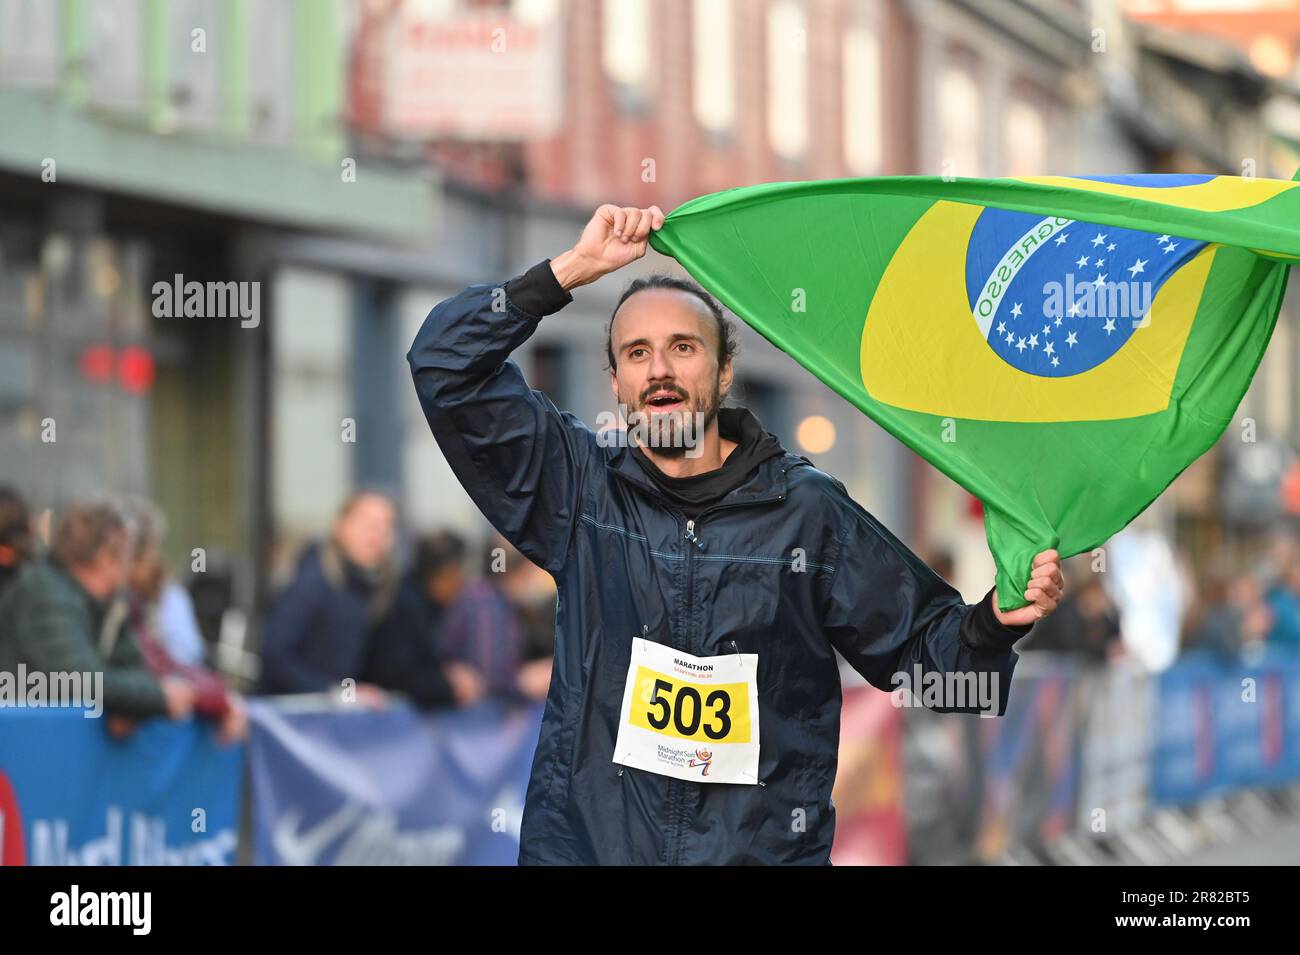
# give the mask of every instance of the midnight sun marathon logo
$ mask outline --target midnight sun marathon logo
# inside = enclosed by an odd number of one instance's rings
[[[713,759],[713,755],[712,751],[704,749],[698,749],[694,758],[690,759],[688,765],[693,768],[698,767],[702,767],[701,775],[706,777]]]
[[[977,220],[967,249],[966,290],[973,317],[988,344],[999,357],[1020,371],[1046,377],[1064,377],[1082,373],[1107,361],[1141,328],[1153,321],[1152,303],[1167,280],[1204,248],[1205,242],[1067,219],[986,208]],[[1162,186],[1195,185],[1213,177],[1165,177]],[[1124,183],[1122,176],[1097,180]]]

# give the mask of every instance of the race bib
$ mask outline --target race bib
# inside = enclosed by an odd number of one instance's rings
[[[759,756],[759,714],[756,682],[758,655],[736,653],[700,658],[642,638],[634,638],[613,762],[685,780],[710,783],[757,784]]]

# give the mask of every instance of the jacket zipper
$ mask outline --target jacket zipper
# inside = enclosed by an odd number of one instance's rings
[[[697,523],[716,511],[732,508],[774,503],[785,500],[783,492],[775,496],[716,505],[705,509],[696,519],[686,519],[684,539],[694,546],[686,548],[686,575],[687,579],[686,606],[689,616],[693,597],[693,549],[706,550],[705,545],[695,532]],[[669,826],[665,836],[665,861],[672,865],[678,864],[680,854],[681,834],[684,822],[685,808],[682,803],[685,795],[683,781],[668,777],[667,801],[669,808]],[[667,509],[684,517],[665,496],[621,473],[616,469],[611,469],[625,481],[662,502]],[[695,650],[693,626],[688,626],[684,635],[687,646]],[[780,474],[783,478],[788,469],[782,466]]]
[[[672,824],[669,833],[669,864],[678,866],[685,809],[683,804],[687,795],[684,781],[670,779],[670,788],[674,789],[672,802],[673,810]],[[686,546],[686,598],[685,609],[686,613],[685,642],[692,653],[696,650],[693,617],[693,573],[692,560],[694,547]],[[695,520],[686,520],[686,540],[703,550],[705,545],[694,535]]]
[[[694,519],[686,519],[684,538],[701,551],[708,549],[695,532],[698,523],[715,512],[731,508],[755,506],[779,502],[784,500],[786,494],[782,493],[778,495],[735,502],[717,504],[707,508]],[[787,470],[783,467],[780,473],[784,476]],[[690,564],[688,555],[688,573]]]

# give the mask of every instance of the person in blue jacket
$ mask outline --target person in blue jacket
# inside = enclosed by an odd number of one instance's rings
[[[326,539],[307,548],[300,558],[294,577],[272,603],[265,618],[261,645],[262,661],[259,692],[265,694],[335,693],[345,700],[371,706],[383,705],[387,693],[371,679],[373,631],[388,614],[398,587],[392,559],[396,519],[395,507],[387,494],[367,488],[350,495],[341,508]]]
[[[1002,614],[994,590],[972,606],[850,497],[840,482],[782,446],[747,409],[721,406],[733,380],[734,331],[716,302],[696,284],[664,275],[638,279],[625,289],[607,329],[610,385],[629,427],[597,432],[529,386],[510,354],[534,333],[540,321],[572,300],[571,291],[642,257],[663,211],[602,205],[572,248],[502,285],[472,285],[432,308],[407,355],[423,411],[442,452],[476,505],[506,539],[555,578],[558,593],[554,668],[522,817],[520,864],[827,864],[832,842],[841,694],[836,651],[872,684],[941,711],[1004,713],[1016,656],[1011,645],[1058,605],[1064,584],[1056,551],[1043,551],[1026,571],[1025,607]]]

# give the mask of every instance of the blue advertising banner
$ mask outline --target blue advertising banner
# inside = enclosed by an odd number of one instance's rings
[[[289,865],[515,865],[523,803],[540,725],[542,705],[511,708],[491,701],[467,710],[428,714],[398,703],[381,710],[346,709],[302,710],[298,702],[271,699],[250,701],[251,736],[249,754],[253,807],[253,863]]]
[[[1160,676],[1155,724],[1157,729],[1152,770],[1152,798],[1156,804],[1187,805],[1213,795],[1254,787],[1282,785],[1300,776],[1300,662],[1294,655],[1271,650],[1256,661],[1232,663],[1204,654],[1189,654]]]
[[[1300,654],[1292,654],[1279,664],[1282,699],[1281,703],[1284,725],[1284,761],[1286,768],[1286,776],[1290,779],[1300,779]]]
[[[0,821],[12,839],[14,825],[22,833],[28,865],[233,865],[238,844],[238,821],[243,745],[218,745],[212,724],[190,720],[181,724],[158,719],[143,723],[126,740],[109,737],[102,719],[85,719],[81,708],[0,709],[0,778],[8,789]],[[5,840],[16,856],[18,844]]]
[[[1153,751],[1151,795],[1154,804],[1183,805],[1195,802],[1207,792],[1225,789],[1215,750],[1215,700],[1214,687],[1219,674],[1219,667],[1209,658],[1192,659],[1188,657],[1159,675],[1155,707],[1156,736]]]
[[[1289,774],[1285,759],[1285,733],[1282,672],[1277,665],[1262,661],[1257,665],[1225,670],[1214,681],[1213,690],[1216,766],[1221,784],[1233,790],[1286,783]]]

